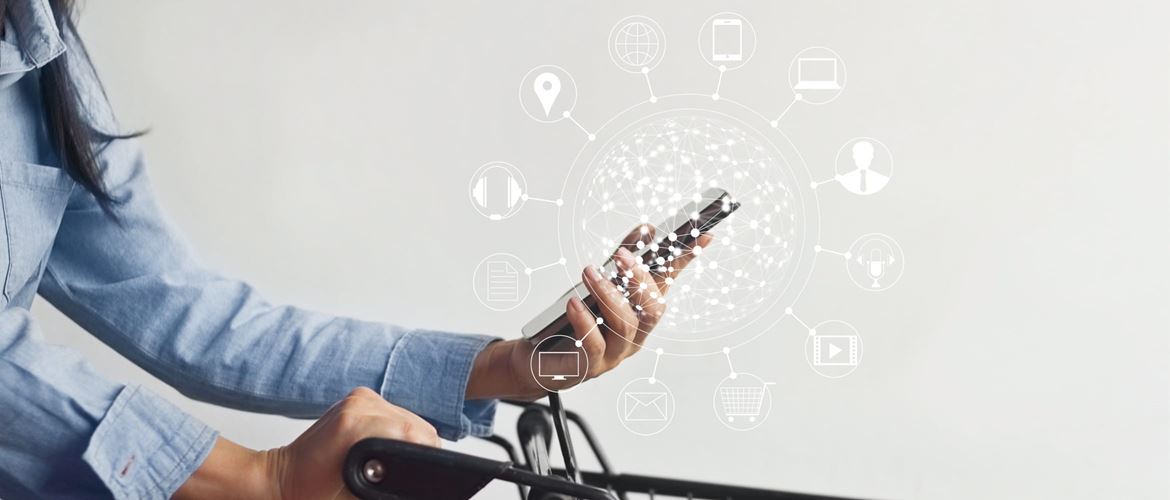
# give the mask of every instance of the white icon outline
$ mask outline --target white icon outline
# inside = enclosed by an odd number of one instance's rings
[[[817,366],[858,366],[858,337],[854,335],[820,335],[814,336],[813,349],[813,364]],[[847,358],[836,359],[841,352],[847,352]],[[846,348],[841,348],[837,342],[843,340],[846,344]]]
[[[479,214],[493,221],[497,221],[509,218],[519,212],[529,198],[525,195],[527,188],[527,183],[522,171],[510,163],[499,161],[493,161],[481,165],[470,178],[468,186],[468,194],[470,203]],[[488,206],[489,201],[495,200],[495,196],[488,193],[489,187],[486,174],[495,170],[502,170],[507,174],[505,184],[505,211],[499,211],[491,210]]]
[[[744,16],[738,12],[724,11],[710,16],[702,23],[697,40],[700,57],[710,66],[720,70],[721,72],[735,70],[747,64],[755,54],[758,43],[758,37],[753,24]],[[738,26],[738,37],[739,47],[739,59],[729,57],[721,58],[716,56],[720,53],[716,30],[717,26],[729,29],[723,33],[736,33],[734,27]]]
[[[839,149],[836,155],[834,165],[835,172],[834,179],[842,188],[851,193],[862,196],[868,196],[876,194],[885,189],[892,180],[894,172],[894,159],[891,151],[882,141],[867,136],[853,137],[844,143]],[[869,155],[868,160],[857,157],[864,152],[858,151],[858,146],[869,144]],[[882,154],[885,165],[880,169],[874,169],[871,163],[879,158],[879,153]],[[877,186],[872,189],[866,188],[877,180]],[[843,163],[846,168],[842,168],[843,160],[848,160]],[[863,168],[860,163],[866,163]],[[880,170],[887,170],[883,174]],[[867,181],[866,177],[873,177]]]
[[[849,323],[841,320],[827,320],[819,323],[809,329],[805,341],[805,355],[808,366],[819,375],[826,378],[835,379],[842,378],[851,374],[859,367],[863,359],[864,351],[864,344],[863,339],[855,327]],[[847,357],[843,360],[835,358],[845,352]],[[833,346],[840,351],[832,350]],[[825,349],[826,344],[831,349]],[[846,343],[840,345],[841,340]]]
[[[569,377],[575,378],[581,376],[580,363],[580,352],[574,351],[543,351],[537,353],[537,376],[543,378],[548,378],[554,381],[567,381]],[[574,361],[574,365],[573,373],[546,373],[544,368],[546,359],[570,357],[570,354]]]
[[[672,391],[663,381],[652,376],[632,379],[625,384],[617,393],[616,412],[618,420],[627,431],[638,436],[649,437],[665,431],[673,421],[677,411],[677,404]],[[626,400],[631,394],[635,397],[644,396],[647,401],[654,395],[662,395],[662,407],[636,408],[636,401]],[[630,410],[645,410],[645,414],[632,414]],[[630,390],[634,386],[638,390]]]
[[[837,99],[844,90],[847,83],[847,67],[844,59],[831,48],[822,46],[813,46],[801,50],[790,62],[788,74],[789,85],[797,100],[814,105],[820,105],[827,104]],[[825,80],[815,80],[809,79],[802,85],[802,81],[804,69],[800,63],[801,60],[814,63],[833,63],[833,84],[814,84],[815,81],[828,82]]]
[[[796,90],[808,91],[806,90],[841,90],[842,88],[839,82],[839,60],[835,57],[797,57],[797,83],[792,87]],[[823,77],[811,76],[806,77],[806,73],[815,73],[813,66],[820,66],[822,71],[827,67],[831,67],[832,77],[827,79]]]
[[[717,18],[712,23],[712,37],[711,60],[717,62],[739,62],[744,59],[743,34],[743,23],[741,19],[723,18]],[[734,50],[731,51],[725,40],[728,35],[720,35],[719,31],[730,33],[734,33],[734,37],[736,41]]]
[[[497,312],[509,311],[518,307],[526,300],[531,289],[530,273],[526,271],[528,269],[520,258],[512,254],[504,252],[496,252],[485,257],[477,264],[472,277],[472,289],[477,299],[484,307]]]
[[[640,15],[631,15],[621,19],[612,27],[608,40],[609,54],[612,62],[621,69],[629,73],[647,73],[653,70],[664,58],[666,50],[666,38],[665,33],[657,22],[648,16]],[[647,28],[649,34],[653,34],[655,41],[655,50],[645,62],[631,62],[619,52],[618,46],[626,42],[619,43],[618,36],[634,24],[639,24]]]
[[[669,411],[668,396],[667,392],[625,392],[623,400],[625,407],[623,419],[628,422],[658,422],[667,420]],[[639,410],[645,410],[640,413]]]
[[[846,269],[852,281],[861,289],[872,292],[881,292],[894,287],[903,275],[905,268],[905,256],[899,243],[892,237],[883,233],[868,233],[857,238],[851,245],[846,258]],[[878,243],[877,250],[887,250],[886,254],[874,256],[870,243]],[[875,271],[875,266],[881,265],[884,257],[884,267]],[[895,269],[896,273],[890,273],[890,269]],[[860,272],[857,267],[863,268]]]
[[[535,121],[542,123],[555,123],[570,118],[578,99],[578,88],[573,75],[562,67],[557,65],[546,64],[534,67],[527,72],[521,80],[518,96],[522,109],[527,116]],[[529,109],[533,105],[543,105],[543,100],[535,90],[537,77],[546,74],[558,76],[559,84],[556,95],[548,107],[547,113],[543,108],[537,109]],[[532,99],[525,99],[526,93],[533,96],[537,103],[531,103]]]
[[[588,375],[590,364],[588,354],[583,347],[582,342],[570,336],[561,334],[553,334],[543,339],[535,345],[530,355],[529,364],[530,374],[533,380],[543,389],[549,392],[562,393],[567,392],[575,388],[585,381]],[[557,389],[551,388],[543,383],[542,378],[555,379],[555,376],[547,377],[540,375],[540,358],[538,354],[542,352],[562,354],[569,352],[579,353],[577,360],[577,376],[562,375],[565,378],[555,381],[563,381],[572,382],[566,387]],[[557,350],[553,351],[542,351],[542,346],[549,342],[562,342],[558,349],[566,349],[571,345],[574,351]]]
[[[744,432],[754,430],[766,422],[773,408],[773,398],[770,387],[776,383],[766,381],[754,374],[742,372],[733,372],[721,380],[715,389],[712,401],[714,413],[717,420],[726,427],[734,431]]]

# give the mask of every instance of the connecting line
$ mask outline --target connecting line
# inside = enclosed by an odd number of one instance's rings
[[[524,271],[526,275],[530,275],[537,271],[538,271],[559,265],[564,265],[567,261],[565,257],[561,257],[555,262],[533,268],[529,267],[525,268]]]
[[[820,253],[827,253],[835,255],[842,257],[847,260],[852,257],[851,253],[847,251],[845,252],[840,252],[825,248],[818,244],[814,246],[814,251],[819,254]]]
[[[656,375],[660,360],[664,352],[662,348],[658,348],[654,351],[656,355],[651,375],[648,380],[649,383],[652,384],[656,383]]]
[[[563,199],[559,199],[559,198],[555,200],[542,198],[533,197],[527,194],[522,194],[520,198],[524,201],[530,201],[546,203],[553,204],[557,206],[563,206]]]
[[[592,141],[596,139],[596,135],[588,130],[584,127],[576,120],[572,116],[570,111],[564,111],[562,116],[567,119],[583,132],[586,134],[589,141]]]
[[[826,184],[834,182],[838,179],[835,175],[834,177],[826,180],[820,181],[812,181],[810,185],[812,189],[816,189],[820,186]]]
[[[649,67],[642,67],[642,73],[644,76],[650,95],[649,101],[652,103],[657,103],[657,97],[654,92],[649,75],[650,69]]]
[[[770,125],[774,128],[778,128],[779,122],[787,113],[794,105],[796,102],[804,100],[801,93],[795,93],[793,99],[784,109],[779,116],[770,122]]]
[[[812,330],[809,325],[799,318],[793,311],[792,307],[787,307],[785,310],[785,315],[792,317],[796,321],[803,327],[811,332]]]
[[[595,317],[595,322],[598,328],[594,328],[589,330],[583,337],[575,342],[576,347],[582,347],[584,341],[591,335],[595,332],[597,332],[600,334],[601,327],[604,323],[604,318],[599,315]]]
[[[714,92],[712,95],[712,100],[719,100],[721,87],[724,75],[726,71],[726,65],[720,65],[718,69],[719,69],[719,74],[715,88]]]
[[[730,357],[730,347],[723,347],[722,351],[727,361],[729,368],[730,372],[729,377],[733,379],[737,377],[737,373],[735,370]]]

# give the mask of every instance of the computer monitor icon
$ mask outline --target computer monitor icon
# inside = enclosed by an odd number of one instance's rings
[[[570,377],[578,377],[580,373],[580,353],[575,351],[562,352],[556,351],[538,353],[538,368],[537,372],[539,377],[550,378],[555,381],[563,381]]]

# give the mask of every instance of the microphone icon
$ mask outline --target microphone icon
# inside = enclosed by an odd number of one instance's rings
[[[896,241],[886,235],[878,233],[870,233],[858,238],[843,255],[847,256],[847,271],[850,279],[860,288],[867,291],[876,292],[886,290],[895,285],[901,278],[905,270],[905,257],[901,248]]]
[[[869,275],[873,280],[871,287],[876,289],[881,287],[879,280],[884,276],[889,265],[892,264],[892,258],[888,259],[883,257],[881,249],[876,248],[871,250],[867,264],[867,270]]]

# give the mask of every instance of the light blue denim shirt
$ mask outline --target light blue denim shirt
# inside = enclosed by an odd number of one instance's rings
[[[10,23],[0,47],[0,277],[0,498],[64,497],[166,498],[195,471],[212,447],[218,433],[144,388],[105,379],[73,350],[44,342],[28,309],[37,293],[112,348],[191,398],[239,409],[298,417],[316,417],[356,386],[371,387],[391,402],[427,418],[446,439],[489,433],[496,402],[463,400],[473,359],[492,338],[408,329],[269,304],[248,284],[220,275],[200,265],[174,228],[163,217],[150,189],[141,148],[134,140],[116,140],[101,150],[99,158],[106,184],[116,199],[120,224],[104,214],[93,197],[67,174],[47,140],[39,89],[40,67],[77,45],[57,31],[45,0],[19,0],[33,13],[16,25]],[[91,77],[77,70],[97,124],[109,130],[115,124]]]

